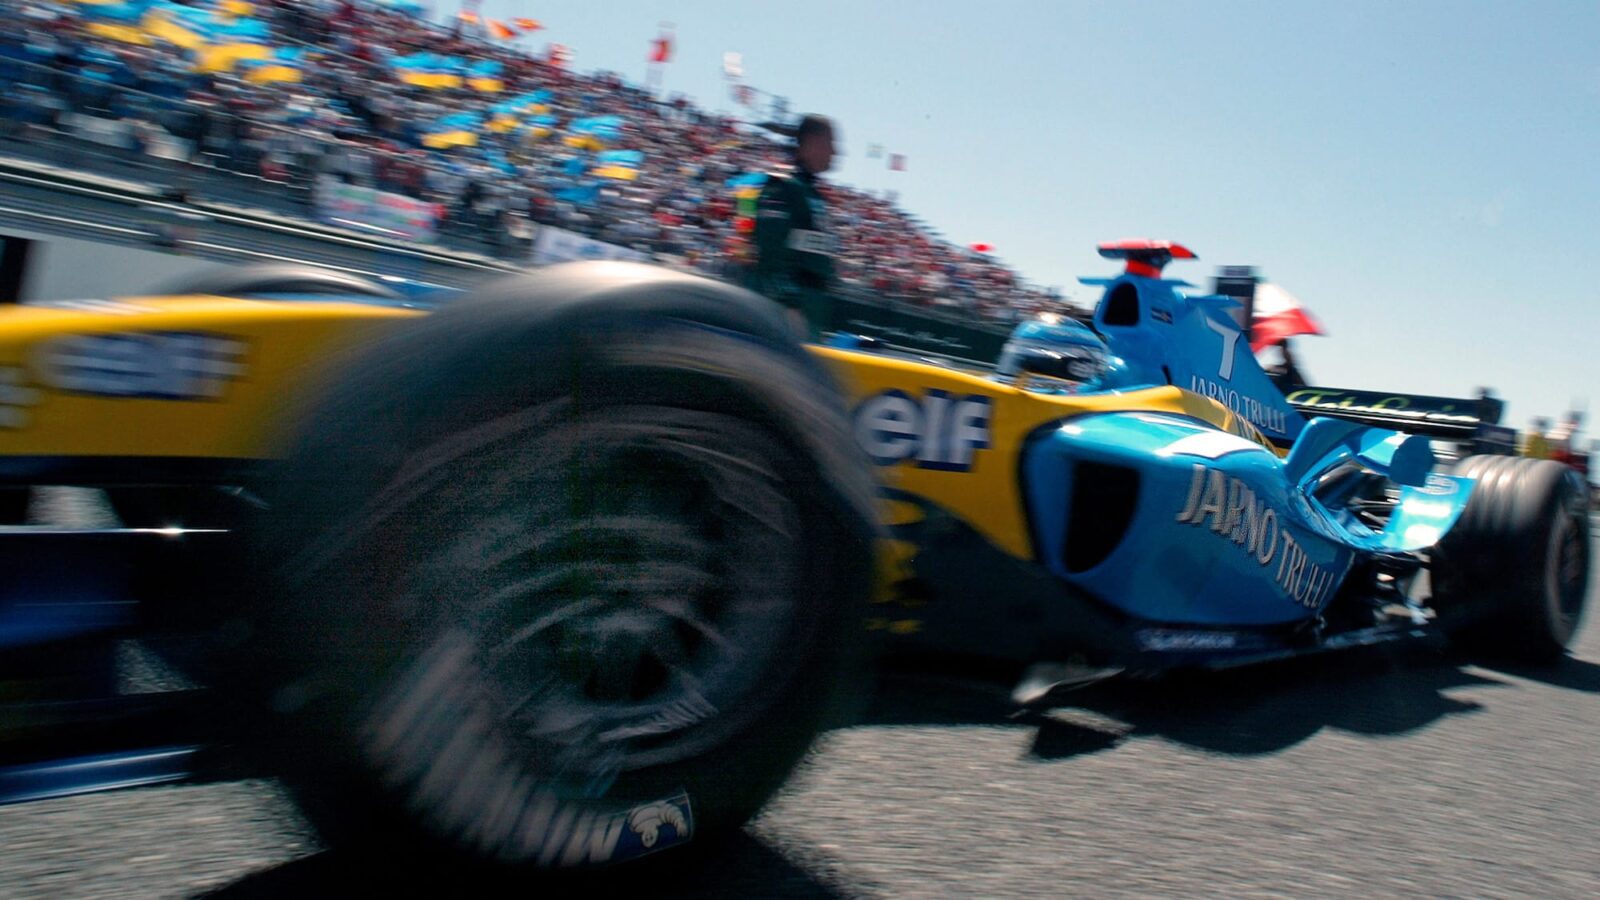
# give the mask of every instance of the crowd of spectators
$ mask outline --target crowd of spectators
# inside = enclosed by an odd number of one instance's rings
[[[255,0],[250,11],[270,27],[275,41],[314,53],[297,81],[257,83],[234,71],[197,72],[192,52],[164,41],[128,42],[86,28],[92,8],[58,0],[25,0],[0,5],[0,79],[13,86],[0,100],[0,130],[14,138],[37,143],[65,133],[113,132],[131,152],[172,167],[228,173],[272,186],[309,210],[319,177],[421,199],[434,210],[443,239],[471,238],[506,256],[525,254],[538,226],[554,226],[645,252],[666,263],[735,278],[749,251],[731,178],[784,165],[784,148],[761,129],[704,110],[681,95],[663,99],[610,73],[572,72],[558,55],[541,54],[377,4],[347,0]],[[991,256],[942,241],[887,198],[836,184],[824,188],[840,249],[837,270],[844,287],[869,295],[1001,322],[1060,304],[1059,296],[1030,285]],[[572,145],[559,129],[482,130],[475,145],[429,150],[425,138],[440,119],[455,113],[489,114],[501,98],[537,90],[549,90],[548,111],[561,123],[597,116],[618,116],[623,126],[607,148],[642,152],[636,178],[591,180],[589,193],[573,191],[574,160],[592,152]],[[413,86],[396,79],[391,58],[421,52],[500,62],[501,91]]]

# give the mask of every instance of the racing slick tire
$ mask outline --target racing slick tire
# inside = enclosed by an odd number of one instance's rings
[[[1583,487],[1575,472],[1557,462],[1505,456],[1473,456],[1459,463],[1454,473],[1476,479],[1466,509],[1437,547],[1432,573],[1441,621],[1457,644],[1486,654],[1530,662],[1559,660],[1577,632],[1585,606],[1590,564],[1590,537]]]
[[[403,295],[392,288],[357,274],[300,263],[264,263],[240,266],[221,266],[180,277],[164,284],[151,293],[165,295],[201,295],[240,296],[266,294],[303,294],[345,296],[361,296],[394,301],[403,300]]]
[[[331,844],[476,868],[489,863],[549,873],[607,866],[730,832],[755,813],[837,715],[854,687],[873,569],[873,485],[834,388],[816,361],[788,336],[776,305],[734,287],[630,264],[582,263],[508,280],[450,305],[354,359],[305,414],[280,469],[262,485],[269,505],[253,544],[262,570],[245,659],[271,714],[269,746],[308,817]]]

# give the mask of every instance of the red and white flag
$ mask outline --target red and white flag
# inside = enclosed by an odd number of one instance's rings
[[[1251,334],[1251,351],[1258,351],[1296,335],[1321,335],[1325,333],[1320,324],[1304,307],[1299,300],[1276,284],[1265,282],[1256,286]]]
[[[672,40],[670,35],[664,33],[651,42],[652,47],[649,57],[649,62],[659,64],[670,63],[672,52]]]
[[[893,153],[888,156],[888,169],[892,171],[906,171],[906,158],[904,154]]]

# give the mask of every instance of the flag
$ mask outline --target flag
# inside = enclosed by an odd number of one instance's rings
[[[446,149],[462,146],[476,146],[478,142],[478,131],[482,125],[481,116],[475,113],[458,113],[443,117],[435,122],[422,137],[423,145],[431,149]]]
[[[563,44],[550,44],[547,49],[547,63],[552,66],[558,68],[564,68],[570,59],[571,53],[570,49]]]
[[[101,20],[112,20],[128,24],[134,24],[139,22],[149,4],[148,0],[108,0],[104,3],[97,0],[79,0],[79,4],[91,8],[83,10],[81,14],[86,18]]]
[[[597,182],[564,187],[554,192],[555,198],[581,205],[594,204],[600,197],[600,186]]]
[[[543,27],[541,23],[535,19],[524,17],[517,17],[513,19],[514,25],[523,32],[531,32],[539,30]]]
[[[632,181],[639,177],[639,169],[646,155],[641,150],[613,150],[598,153],[595,159],[596,167],[591,173],[595,176],[617,180]]]
[[[502,78],[503,66],[500,62],[492,60],[481,60],[471,64],[468,68],[466,83],[475,90],[486,93],[496,93],[504,90],[504,82]]]
[[[187,50],[198,50],[206,44],[205,26],[191,16],[184,15],[181,10],[188,9],[172,3],[171,8],[163,4],[152,8],[146,13],[143,22],[143,27],[146,32],[169,43]]]
[[[91,22],[85,28],[91,34],[111,40],[142,46],[150,46],[153,42],[145,31],[134,27],[108,22]]]
[[[299,48],[286,47],[277,49],[269,60],[247,60],[240,63],[244,73],[245,80],[255,84],[278,83],[298,83],[302,81],[305,51]]]
[[[653,63],[670,63],[672,48],[671,36],[663,34],[652,41],[652,50],[648,60]]]
[[[272,37],[269,27],[262,20],[251,18],[239,18],[225,24],[219,22],[206,36],[208,43],[196,51],[199,58],[196,68],[203,73],[230,72],[241,62],[248,60],[270,60],[275,52],[269,44]]]
[[[890,154],[888,158],[888,169],[892,171],[905,171],[906,167],[906,158],[904,154]]]
[[[729,51],[723,54],[723,71],[726,78],[737,79],[743,77],[744,71],[741,53]]]
[[[461,74],[462,60],[452,57],[445,57],[428,51],[391,58],[390,63],[400,81],[408,84],[429,89],[452,88],[461,86],[463,80]]]
[[[536,138],[544,138],[554,134],[559,121],[556,116],[549,114],[535,115],[527,124],[528,132]]]
[[[868,145],[866,152],[866,159],[878,159],[883,157],[885,148],[882,144],[873,143]]]
[[[603,165],[621,165],[635,167],[641,165],[645,157],[644,152],[637,150],[614,150],[600,153],[597,157],[597,162]]]
[[[81,13],[86,21],[85,30],[94,35],[116,41],[143,46],[153,43],[148,34],[139,26],[148,4],[144,2],[116,2],[112,3],[87,3]]]
[[[490,19],[487,24],[490,34],[495,38],[503,40],[509,40],[514,38],[518,34],[515,30],[501,21]]]
[[[1251,333],[1251,351],[1258,351],[1295,335],[1320,335],[1325,334],[1319,322],[1309,314],[1297,298],[1275,284],[1263,282],[1256,286]]]
[[[489,109],[492,116],[488,126],[491,131],[498,133],[514,131],[533,123],[525,117],[549,113],[548,101],[553,97],[552,92],[546,89],[535,91],[521,94],[496,103]]]
[[[622,135],[623,120],[620,116],[609,115],[580,119],[571,123],[568,129],[569,135],[567,142],[569,146],[602,149],[603,144],[618,142]]]
[[[636,180],[639,176],[639,169],[623,166],[604,166],[593,170],[591,174],[600,177],[628,181]]]
[[[479,15],[474,11],[464,10],[458,13],[458,17],[461,21],[471,25],[475,25],[479,23],[480,19]]]

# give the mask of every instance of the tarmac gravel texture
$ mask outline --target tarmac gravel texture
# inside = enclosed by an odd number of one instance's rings
[[[1096,688],[1073,697],[1077,706],[1034,717],[1012,718],[1005,701],[1008,685],[913,673],[887,676],[863,723],[828,735],[811,761],[745,833],[703,860],[629,888],[653,897],[734,896],[1261,896],[1598,897],[1600,888],[1600,627],[1591,616],[1573,658],[1556,669],[1508,671],[1461,664],[1425,648],[1308,660],[1227,674]],[[357,860],[322,851],[270,778],[94,795],[0,808],[0,898],[411,896],[416,895],[529,896],[531,885],[413,881],[388,860]]]

